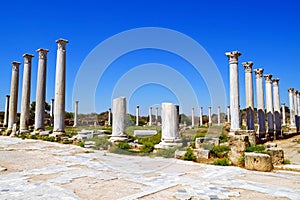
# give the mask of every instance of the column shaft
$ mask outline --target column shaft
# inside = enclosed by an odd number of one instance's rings
[[[295,129],[296,127],[295,118],[295,114],[294,99],[294,88],[290,88],[288,89],[289,95],[289,99],[290,115],[290,129]]]
[[[211,111],[211,107],[208,107],[208,115],[209,123],[208,121],[209,126],[212,126],[212,120]]]
[[[203,107],[200,107],[199,116],[199,126],[203,126]]]
[[[218,126],[222,125],[221,124],[221,119],[220,106],[218,106],[218,117],[217,115],[218,119]]]
[[[74,123],[73,127],[77,127],[78,119],[78,105],[79,101],[75,101],[74,117]]]
[[[285,107],[285,103],[282,103],[282,126],[286,126],[286,118]]]
[[[276,138],[278,138],[281,133],[281,118],[280,103],[279,86],[279,80],[278,78],[274,78],[272,79],[273,85],[273,96],[274,110],[275,128]]]
[[[271,74],[267,74],[263,76],[265,77],[266,90],[266,109],[267,113],[268,127],[268,133],[271,138],[274,136],[274,117],[273,102],[272,85],[272,76]]]
[[[50,108],[50,122],[51,126],[53,126],[54,112],[54,99],[51,99]]]
[[[10,95],[6,95],[5,109],[4,120],[4,126],[6,127],[8,125],[9,111],[9,107]]]
[[[194,108],[192,108],[192,129],[195,125],[195,124],[194,121],[195,123],[194,118]]]
[[[115,137],[121,137],[127,135],[125,134],[126,128],[126,99],[125,97],[121,97],[113,100],[113,105],[112,109],[113,115],[112,132],[112,136]]]
[[[227,123],[230,123],[230,106],[227,106]]]
[[[139,106],[136,106],[136,126],[139,126]]]
[[[152,126],[152,107],[150,107],[149,110],[149,126]]]
[[[259,138],[264,138],[265,136],[266,131],[265,120],[264,95],[263,85],[263,81],[262,77],[263,75],[264,69],[260,68],[259,69],[255,69],[254,71],[256,75],[256,93],[257,107],[258,125],[258,130]]]
[[[108,111],[108,126],[111,126],[111,108],[109,108]]]

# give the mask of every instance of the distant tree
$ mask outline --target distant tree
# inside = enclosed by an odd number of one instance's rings
[[[34,100],[30,105],[30,118],[34,119],[35,117],[35,113],[36,103]],[[45,104],[45,116],[49,116],[50,111],[50,107],[51,107],[46,101]]]

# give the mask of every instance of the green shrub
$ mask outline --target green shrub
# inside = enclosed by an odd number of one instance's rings
[[[211,164],[215,165],[226,166],[230,166],[231,165],[228,159],[226,158],[221,158],[216,160]]]
[[[225,146],[222,145],[218,146],[214,146],[211,150],[211,154],[213,157],[217,157],[222,158],[226,156],[227,156],[227,154],[229,151],[230,150],[228,146]]]
[[[81,147],[84,147],[84,142],[79,142],[77,145]]]
[[[154,149],[154,144],[151,142],[144,142],[143,146],[141,147],[141,151],[139,152],[144,153],[149,153],[153,151]]]
[[[184,154],[183,159],[184,160],[192,161],[196,161],[196,157],[195,154],[194,154],[192,149],[190,148],[188,148],[186,153]]]
[[[117,145],[117,147],[124,150],[128,150],[132,148],[131,145],[126,142],[118,142]]]
[[[174,148],[162,149],[157,150],[156,155],[156,156],[160,157],[169,158],[174,158],[175,154],[175,152],[178,148],[176,147],[172,147]]]
[[[239,162],[243,167],[245,164],[245,154],[244,153],[240,156],[239,161]]]
[[[291,161],[288,159],[284,159],[284,164],[291,164]]]
[[[37,137],[36,135],[32,135],[31,134],[30,139],[35,139],[36,141]]]
[[[86,140],[87,141],[93,141],[95,142],[95,146],[94,149],[100,150],[99,149],[107,150],[112,144],[108,139],[108,137],[94,137]]]
[[[268,154],[265,150],[265,149],[264,145],[252,145],[246,148],[246,152],[250,152],[261,153]]]
[[[192,136],[191,140],[194,141],[197,139],[195,138],[205,137],[206,135],[206,130],[205,133],[201,132],[196,134],[197,135]]]
[[[51,136],[52,137],[44,136],[43,135],[42,140],[45,141],[54,142],[55,141],[55,137]]]
[[[223,133],[221,133],[219,137],[220,141],[220,143],[223,143],[228,141],[228,137],[227,134]]]

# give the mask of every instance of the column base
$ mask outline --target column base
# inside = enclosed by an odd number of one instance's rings
[[[50,134],[49,135],[50,138],[51,136],[54,137],[61,137],[65,136],[65,132],[63,131],[54,131],[52,132],[54,133]]]
[[[181,141],[181,139],[166,139],[162,140],[159,144],[157,144],[153,147],[156,149],[167,149],[173,147],[181,147],[183,145]]]
[[[30,133],[30,131],[26,129],[26,131],[24,128],[23,130],[19,130],[20,133]]]
[[[109,141],[113,143],[116,142],[123,142],[128,141],[127,135],[126,134],[122,134],[122,135],[111,136],[109,139]]]

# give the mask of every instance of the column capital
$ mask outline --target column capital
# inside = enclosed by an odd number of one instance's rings
[[[75,101],[76,104],[80,103],[78,102],[80,101]]]
[[[208,107],[210,109],[213,107]]]
[[[253,62],[251,61],[247,61],[249,62],[243,62],[242,65],[244,66],[245,72],[251,73],[252,71]]]
[[[296,90],[294,90],[294,94],[297,95],[299,92]]]
[[[238,57],[242,55],[239,51],[233,51],[231,52],[226,52],[225,54],[229,59],[229,63],[232,64],[237,64],[238,62]]]
[[[230,108],[230,106],[227,106],[227,108]]]
[[[39,53],[39,59],[46,59],[47,57],[47,53],[50,51],[48,49],[40,48],[35,51]]]
[[[255,71],[254,72],[256,76],[256,78],[262,78],[262,77],[264,70],[263,68],[258,68],[253,70]]]
[[[11,95],[6,95],[7,98],[11,97],[9,96]]]
[[[58,50],[66,50],[66,45],[69,41],[65,39],[58,39],[59,40],[56,40],[57,45],[58,43]]]
[[[266,82],[268,82],[272,83],[272,76],[274,75],[270,74],[265,74],[264,77]]]
[[[26,64],[30,64],[32,59],[33,56],[34,58],[34,55],[33,54],[29,54],[25,53],[27,54],[23,54],[24,59],[24,63]]]
[[[275,86],[278,86],[279,80],[281,79],[277,78],[273,78],[272,81]]]
[[[282,103],[283,106],[285,106],[285,103]]]
[[[288,88],[288,92],[291,93],[293,93],[294,89],[295,88]]]
[[[16,61],[13,61],[12,63],[12,67],[14,71],[18,71],[19,67],[21,63]]]
[[[139,108],[139,105],[137,105],[136,108]]]

